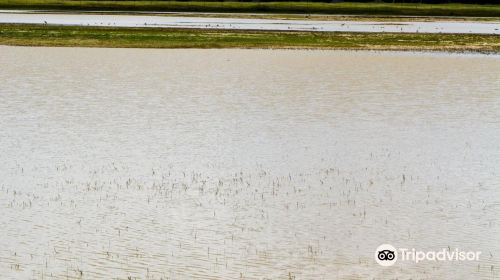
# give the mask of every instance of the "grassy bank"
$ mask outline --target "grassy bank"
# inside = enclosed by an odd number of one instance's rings
[[[266,3],[250,2],[203,2],[191,1],[187,2],[169,1],[148,1],[144,0],[132,1],[113,1],[97,0],[93,1],[81,0],[0,0],[0,9],[44,9],[67,10],[106,10],[129,11],[158,11],[181,12],[234,12],[257,13],[274,13],[339,14],[366,15],[397,15],[420,16],[463,16],[486,17],[500,17],[500,5],[441,4],[437,5],[427,4],[403,4],[381,3],[318,3],[296,2],[270,2]]]
[[[422,34],[370,33],[347,33],[250,31],[204,30],[149,28],[118,28],[96,27],[56,26],[0,24],[0,45],[36,46],[63,46],[96,47],[147,48],[301,48],[375,50],[440,50],[455,51],[500,52],[500,36],[490,35]]]

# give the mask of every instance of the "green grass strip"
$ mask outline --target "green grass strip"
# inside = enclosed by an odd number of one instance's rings
[[[5,24],[0,24],[0,45],[37,46],[97,47],[124,48],[292,48],[378,50],[432,50],[449,51],[500,52],[500,36],[494,35],[448,34],[433,34],[375,33],[315,32],[246,31],[185,29],[147,28],[86,27],[67,26]]]

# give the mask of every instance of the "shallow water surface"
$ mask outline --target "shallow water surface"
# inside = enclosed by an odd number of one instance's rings
[[[446,279],[497,279],[500,275],[500,164],[500,56],[419,53],[267,50],[155,50],[0,47],[0,279],[285,279]],[[458,249],[483,252],[478,262],[399,262],[387,269],[374,262],[374,250],[382,243],[421,250]]]
[[[180,28],[213,29],[267,30],[296,31],[341,32],[380,32],[403,33],[448,33],[471,34],[500,34],[500,22],[447,21],[421,22],[416,21],[400,22],[340,21],[299,20],[264,19],[199,17],[191,16],[167,16],[103,14],[96,15],[88,14],[69,14],[34,12],[10,11],[0,11],[0,23],[40,24],[94,26],[133,27],[148,27],[153,28],[157,27]]]

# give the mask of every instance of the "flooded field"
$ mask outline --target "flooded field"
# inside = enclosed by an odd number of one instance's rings
[[[180,28],[211,29],[260,30],[301,31],[336,32],[370,32],[413,33],[448,33],[471,34],[500,34],[500,22],[468,22],[452,20],[446,21],[408,21],[404,22],[398,21],[393,22],[361,21],[345,20],[347,21],[296,20],[266,19],[201,17],[191,16],[164,16],[104,14],[73,14],[47,13],[30,11],[26,12],[18,11],[0,10],[0,23],[37,24],[92,26],[135,27],[157,27]]]
[[[498,279],[500,275],[500,98],[500,56],[416,53],[271,50],[158,50],[0,47],[0,279],[411,279]],[[458,249],[482,252],[480,261],[398,262],[392,267],[381,267],[373,260],[376,247],[383,243],[422,250]]]

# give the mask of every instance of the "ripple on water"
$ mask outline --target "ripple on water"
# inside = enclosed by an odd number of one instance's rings
[[[499,115],[500,61],[498,56],[360,52],[244,50],[156,50],[33,48],[0,47],[0,210],[0,278],[85,278],[206,279],[265,278],[280,279],[381,278],[491,278],[497,276],[500,263],[498,212]],[[373,249],[386,242],[403,247],[427,249],[454,248],[483,251],[480,262],[403,264],[384,270],[373,261]]]

